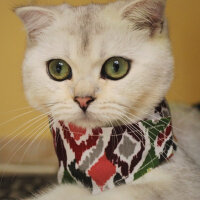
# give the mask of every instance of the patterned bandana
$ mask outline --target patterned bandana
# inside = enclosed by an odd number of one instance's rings
[[[54,122],[51,129],[53,135],[55,148],[59,161],[60,168],[58,174],[59,183],[80,183],[89,188],[90,188],[93,193],[97,193],[126,183],[126,184],[131,183],[153,169],[158,166],[164,161],[170,158],[176,148],[172,131],[172,127],[170,113],[168,106],[165,100],[160,103],[149,116],[151,117],[133,124],[125,125],[114,127],[110,127],[90,129],[86,129],[77,127],[72,124],[67,124],[63,121]]]

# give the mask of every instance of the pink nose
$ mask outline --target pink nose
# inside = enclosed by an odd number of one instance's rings
[[[78,103],[81,109],[85,112],[87,109],[90,103],[94,101],[94,98],[92,97],[76,97],[75,96],[74,101]]]

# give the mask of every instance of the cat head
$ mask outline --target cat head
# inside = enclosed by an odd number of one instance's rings
[[[23,79],[26,96],[31,106],[44,112],[51,113],[54,119],[73,123],[78,126],[87,127],[106,126],[117,123],[127,123],[134,122],[145,117],[148,113],[165,95],[170,85],[173,74],[173,62],[167,30],[167,26],[164,14],[165,0],[128,0],[102,5],[90,5],[78,7],[74,7],[64,4],[59,6],[41,7],[22,7],[15,10],[17,14],[23,22],[27,31],[28,43],[25,57],[23,65]]]

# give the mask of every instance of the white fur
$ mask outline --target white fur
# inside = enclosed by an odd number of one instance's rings
[[[122,17],[124,11],[128,8],[134,8],[134,4],[145,0],[136,0],[134,1],[122,1],[106,5],[92,5],[75,8],[65,5],[42,8],[38,7],[18,8],[17,13],[24,23],[29,36],[29,41],[23,66],[23,76],[25,92],[28,100],[32,106],[44,112],[50,112],[54,118],[72,122],[80,126],[87,127],[106,126],[117,121],[123,123],[127,123],[134,122],[145,117],[149,112],[165,95],[170,85],[173,75],[173,59],[171,55],[170,43],[167,35],[166,22],[163,31],[158,30],[151,37],[148,29],[136,29],[135,22]],[[170,199],[175,200],[195,200],[200,199],[199,189],[200,187],[200,174],[198,165],[194,162],[193,158],[198,158],[199,149],[197,140],[187,138],[195,138],[194,134],[188,128],[188,133],[183,137],[186,139],[180,139],[180,146],[186,147],[186,149],[179,148],[174,157],[168,162],[154,170],[137,181],[132,185],[125,185],[92,197],[89,191],[79,186],[71,185],[65,185],[57,186],[35,199],[42,200],[53,200],[57,199],[61,200],[92,199],[98,200],[111,199],[120,200],[124,199],[129,200],[166,200]],[[100,78],[100,73],[103,63],[112,56],[120,56],[128,58],[132,60],[132,65],[129,74],[124,78],[118,81],[105,80]],[[72,80],[68,80],[61,82],[56,82],[49,77],[46,71],[46,62],[54,58],[60,58],[66,60],[72,68],[73,74]],[[76,96],[93,96],[97,99],[89,106],[86,116],[73,99]],[[146,15],[151,13],[143,13],[150,11],[137,8],[135,12],[130,16],[143,22]],[[41,20],[34,20],[40,9]],[[187,151],[189,145],[193,145],[192,151]],[[33,30],[34,26],[34,35],[29,34],[29,30]],[[150,0],[153,2],[161,2],[161,0]],[[46,19],[44,24],[42,19]],[[184,131],[184,126],[180,128]],[[191,144],[191,140],[196,143]],[[178,137],[182,138],[181,133]]]

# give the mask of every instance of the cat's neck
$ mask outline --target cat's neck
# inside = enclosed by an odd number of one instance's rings
[[[62,121],[55,121],[51,127],[54,139],[54,143],[60,166],[59,177],[59,182],[79,182],[91,189],[93,193],[97,193],[124,183],[130,183],[139,178],[171,157],[175,148],[171,123],[171,119],[169,109],[165,101],[162,101],[154,110],[154,112],[149,115],[149,118],[137,122],[137,123],[111,127],[107,127],[91,129],[82,128],[78,127],[73,124]]]

